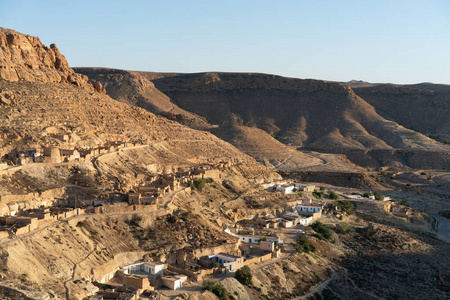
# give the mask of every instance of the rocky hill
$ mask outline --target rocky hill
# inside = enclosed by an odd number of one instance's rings
[[[0,94],[3,100],[0,105],[0,155],[3,156],[11,152],[39,147],[82,148],[99,146],[109,141],[135,142],[144,146],[133,148],[133,156],[113,163],[106,168],[107,172],[121,176],[136,174],[137,170],[152,172],[159,170],[168,165],[172,168],[213,162],[228,161],[240,166],[240,175],[262,179],[277,176],[234,147],[207,132],[195,130],[151,113],[146,110],[117,101],[103,94],[99,85],[89,83],[86,76],[74,72],[55,46],[45,47],[38,39],[6,29],[1,29],[1,65]],[[34,164],[23,168],[22,172],[33,169],[28,174],[38,182],[45,178],[54,180],[47,180],[49,185],[65,185],[52,176],[46,177],[51,170],[44,164]],[[16,193],[17,189],[8,188],[4,185],[1,193]],[[55,138],[55,134],[64,134],[68,136],[67,141]],[[107,165],[110,160],[102,159]],[[70,81],[74,78],[80,81]],[[122,156],[128,156],[123,151]]]
[[[392,160],[401,165],[421,167],[421,163],[412,165],[407,157],[416,151],[433,153],[431,160],[439,161],[438,165],[445,165],[449,164],[440,153],[448,153],[448,147],[420,133],[400,125],[394,118],[385,118],[383,114],[348,87],[338,83],[315,80],[304,80],[263,74],[225,73],[207,73],[189,74],[138,72],[124,72],[124,78],[132,77],[136,80],[153,82],[154,87],[167,96],[165,102],[204,118],[211,124],[219,126],[210,128],[211,132],[232,143],[241,150],[263,162],[274,160],[271,155],[273,143],[267,142],[271,135],[284,145],[299,147],[319,151],[345,154],[353,161],[364,166],[378,167],[385,165],[387,161],[378,158],[388,151],[392,154],[388,161]],[[81,72],[103,83],[109,93],[109,86],[118,86],[117,80],[111,77],[117,70],[77,69]],[[127,97],[139,97],[143,93],[130,95],[130,90],[123,88],[113,88],[114,98]],[[283,164],[288,169],[295,168],[295,163]],[[406,151],[406,156],[396,154],[398,150]],[[147,97],[148,102],[154,102],[154,97]],[[314,164],[314,159],[310,157],[308,164]],[[422,95],[426,97],[429,92],[423,90]],[[257,145],[253,149],[247,145]],[[392,113],[397,113],[393,108]]]
[[[34,82],[42,82],[71,83],[80,86],[87,85],[88,77],[83,75],[75,73],[69,66],[65,57],[59,51],[56,45],[52,44],[48,47],[44,46],[38,37],[31,36],[22,34],[10,29],[0,28],[0,78],[10,81],[17,81],[22,80]]]
[[[358,87],[352,88],[355,92],[373,106],[380,115],[389,120],[399,123],[408,128],[429,136],[435,138],[440,141],[450,140],[450,118],[448,118],[450,111],[450,85],[440,85],[425,83],[413,85],[394,85],[382,84],[363,87]]]
[[[189,111],[182,109],[172,102],[169,97],[157,89],[149,79],[137,72],[103,68],[75,68],[76,71],[82,74],[88,74],[90,80],[94,80],[103,83],[105,88],[108,90],[108,95],[115,99],[128,104],[143,108],[156,114],[160,114],[168,118],[197,129],[208,129],[212,127],[205,119]]]

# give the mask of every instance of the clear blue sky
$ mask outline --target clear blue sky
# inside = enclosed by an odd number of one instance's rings
[[[293,77],[343,81],[354,79],[377,82],[414,83],[425,81],[450,84],[450,0],[391,0],[342,0],[244,1],[193,0],[179,1],[136,1],[128,0],[90,1],[0,0],[0,26],[9,28],[31,35],[39,36],[44,44],[56,43],[72,66],[106,67],[146,71],[179,72],[225,71],[234,72],[261,72]]]

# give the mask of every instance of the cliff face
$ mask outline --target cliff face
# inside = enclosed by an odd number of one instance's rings
[[[378,149],[403,148],[434,149],[441,147],[438,143],[418,133],[403,127],[395,122],[387,120],[378,114],[374,107],[355,94],[352,89],[338,83],[315,80],[305,80],[262,74],[203,73],[199,74],[160,74],[148,73],[147,77],[178,106],[205,117],[211,123],[221,125],[229,123],[234,118],[246,126],[257,127],[276,136],[284,143],[299,146],[309,146],[322,149],[339,148]]]
[[[80,86],[87,85],[88,80],[87,76],[75,73],[69,66],[65,57],[59,51],[56,45],[52,44],[48,47],[44,46],[38,37],[31,36],[22,34],[12,30],[0,28],[0,77],[6,80],[13,81],[23,80],[33,82],[42,82],[71,83]]]
[[[386,114],[379,113],[378,108],[373,106],[349,87],[338,83],[317,80],[289,78],[265,74],[239,73],[218,73],[214,72],[190,74],[135,72],[105,69],[93,69],[83,68],[76,71],[92,76],[106,86],[109,94],[119,101],[135,100],[132,104],[160,114],[163,102],[165,106],[164,112],[180,110],[201,118],[213,125],[206,129],[229,142],[266,165],[279,166],[285,169],[296,169],[299,163],[280,164],[276,161],[286,161],[275,148],[282,150],[278,142],[298,147],[308,147],[323,152],[343,152],[353,149],[406,149],[426,151],[449,151],[447,147],[426,136],[396,122],[401,119],[388,118]],[[146,96],[142,89],[120,86],[119,81],[136,80],[140,82],[147,82],[165,98]],[[429,97],[430,92],[412,88],[402,88],[395,93],[409,97]],[[389,88],[382,90],[384,95],[393,91]],[[274,136],[278,141],[269,142],[270,135]],[[307,164],[315,164],[314,159],[309,158]],[[136,99],[146,98],[145,103]],[[122,79],[115,78],[120,74]]]
[[[430,136],[439,140],[450,140],[450,118],[448,117],[450,113],[450,86],[446,85],[428,84],[424,83],[415,85],[389,85],[383,84],[370,86],[366,87],[354,88],[355,92],[373,106],[379,114],[388,119],[401,124],[408,128]]]

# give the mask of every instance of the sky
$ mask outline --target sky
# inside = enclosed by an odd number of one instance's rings
[[[0,26],[38,37],[45,45],[56,44],[72,67],[105,67],[132,70],[163,72],[204,72],[209,71],[265,73],[291,77],[339,81],[360,80],[372,82],[411,83],[429,82],[450,84],[450,0],[291,0],[266,0],[152,1],[121,0],[93,1],[0,0]]]

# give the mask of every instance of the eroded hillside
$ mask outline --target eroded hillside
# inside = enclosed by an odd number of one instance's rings
[[[275,149],[283,149],[274,142],[267,142],[270,135],[285,145],[305,148],[322,152],[341,153],[347,155],[351,161],[364,166],[377,167],[387,164],[378,158],[378,151],[393,151],[389,159],[397,161],[401,165],[420,167],[420,164],[412,164],[408,159],[395,154],[397,150],[405,150],[411,155],[415,151],[439,153],[448,152],[448,147],[424,135],[402,126],[391,118],[385,118],[379,115],[373,106],[354,93],[352,89],[338,83],[315,80],[304,80],[263,74],[219,73],[176,74],[122,71],[121,76],[141,82],[151,82],[157,90],[168,96],[165,101],[167,108],[174,106],[203,117],[210,123],[219,126],[209,129],[216,135],[232,143],[241,150],[269,166],[277,166],[281,169],[290,170],[298,168],[296,161],[302,161],[307,165],[313,165],[317,162],[311,157],[305,154],[286,160],[286,156],[275,159],[271,152]],[[78,70],[103,83],[117,99],[137,97],[145,97],[142,92],[121,87],[117,78],[117,70],[83,68]],[[432,159],[447,167],[448,163],[442,155],[436,154]],[[145,101],[159,103],[160,98],[148,95]],[[375,151],[374,155],[366,151]],[[281,152],[289,152],[286,148]]]

